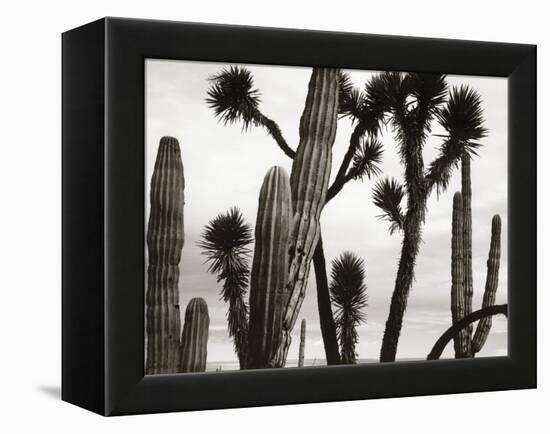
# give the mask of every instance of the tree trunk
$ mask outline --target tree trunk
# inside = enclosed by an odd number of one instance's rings
[[[327,365],[332,365],[339,364],[341,360],[340,357],[336,332],[336,327],[333,316],[326,272],[326,265],[321,237],[320,237],[313,256],[317,290],[317,296],[320,324],[325,350]]]
[[[420,234],[421,216],[412,214],[405,220],[404,231],[404,235],[399,265],[394,290],[391,301],[390,310],[385,329],[380,356],[380,362],[391,362],[395,361],[398,342],[402,326],[404,313],[407,305],[407,301],[414,276],[414,267],[419,248],[420,238]],[[414,213],[417,214],[418,210]]]

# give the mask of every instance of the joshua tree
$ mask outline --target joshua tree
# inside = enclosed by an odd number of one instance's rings
[[[336,322],[342,363],[346,363],[351,364],[356,363],[357,354],[355,348],[358,341],[358,334],[356,328],[359,324],[366,321],[366,316],[363,309],[367,306],[367,290],[364,280],[365,274],[363,260],[351,252],[345,252],[332,261],[330,292],[336,315]]]
[[[382,155],[381,143],[376,138],[384,113],[383,96],[376,93],[379,87],[371,83],[367,84],[364,91],[355,90],[348,75],[338,71],[338,111],[341,116],[351,118],[355,125],[346,153],[333,182],[326,193],[323,205],[335,197],[349,180],[368,178],[378,174]],[[261,97],[259,90],[254,88],[252,75],[248,69],[240,67],[229,67],[211,78],[211,86],[208,91],[207,102],[224,124],[241,123],[244,131],[252,127],[263,127],[287,156],[294,159],[296,152],[287,144],[277,123],[262,113],[259,108]],[[336,333],[336,329],[331,309],[325,260],[319,227],[314,247],[313,259],[315,272],[322,332],[328,364],[340,363]]]
[[[249,268],[248,261],[250,254],[249,246],[253,240],[251,228],[245,221],[239,209],[235,207],[224,214],[219,214],[207,224],[201,235],[202,239],[198,244],[203,250],[203,254],[207,256],[210,272],[216,274],[218,282],[223,281],[221,294],[224,301],[229,304],[227,314],[229,335],[233,337],[235,351],[239,359],[241,370],[245,367],[248,342],[248,307],[245,301],[249,276]]]
[[[403,235],[401,254],[382,345],[380,357],[381,362],[394,361],[408,298],[414,277],[414,268],[421,241],[421,232],[425,217],[427,200],[433,189],[445,191],[452,173],[465,155],[471,156],[479,145],[476,141],[486,136],[480,96],[468,87],[452,88],[447,101],[447,84],[443,75],[431,74],[386,72],[380,75],[376,83],[388,116],[388,121],[395,136],[404,170],[404,185],[388,180],[380,181],[374,190],[374,203],[380,207],[384,213],[381,217],[391,221],[390,231],[400,230]],[[423,155],[423,148],[432,128],[433,120],[438,120],[446,132],[438,157],[425,169]],[[406,194],[406,208],[402,211],[401,202]]]

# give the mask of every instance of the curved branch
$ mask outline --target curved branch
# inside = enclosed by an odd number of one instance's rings
[[[453,339],[457,333],[472,323],[485,317],[500,314],[507,316],[508,304],[503,304],[501,305],[495,305],[480,309],[466,316],[445,331],[441,337],[437,340],[427,358],[427,360],[438,360],[449,341]]]
[[[257,119],[258,123],[265,127],[270,135],[272,136],[278,145],[282,150],[289,158],[293,159],[295,155],[295,150],[291,149],[284,138],[280,129],[277,123],[271,119],[266,116],[258,110],[257,115]]]

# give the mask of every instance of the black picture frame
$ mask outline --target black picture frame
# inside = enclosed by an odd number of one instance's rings
[[[433,39],[112,18],[105,18],[62,34],[63,194],[62,399],[103,415],[114,415],[422,395],[536,388],[536,45]],[[508,285],[509,356],[505,357],[281,369],[192,374],[144,376],[144,148],[144,59],[153,58],[301,66],[334,66],[352,69],[414,71],[508,77],[509,272]]]

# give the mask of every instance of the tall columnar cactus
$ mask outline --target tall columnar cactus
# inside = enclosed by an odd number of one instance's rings
[[[471,157],[468,153],[464,153],[461,160],[462,193],[463,207],[463,233],[464,255],[463,259],[464,263],[464,278],[465,310],[464,315],[467,316],[472,312],[473,286],[472,253],[472,217],[471,200],[472,196],[471,181]],[[470,323],[466,331],[471,342],[472,331],[473,327]]]
[[[298,367],[303,367],[304,365],[305,346],[306,332],[306,320],[304,319],[303,318],[301,323],[300,338],[299,354],[298,363]]]
[[[320,227],[319,218],[326,199],[328,184],[331,170],[332,150],[336,132],[339,87],[337,70],[328,68],[313,68],[304,109],[300,122],[300,140],[293,163],[290,180],[292,195],[293,218],[289,252],[288,295],[284,316],[282,345],[279,350],[277,365],[284,366],[291,340],[290,334],[294,326],[303,301],[312,258],[320,235]]]
[[[487,263],[487,272],[485,290],[481,307],[485,308],[494,305],[498,286],[498,278],[500,262],[501,240],[501,219],[499,215],[495,215],[492,220],[492,228],[490,248]],[[479,352],[485,343],[492,324],[492,318],[489,316],[481,319],[478,324],[471,345],[473,354]]]
[[[451,303],[452,321],[453,325],[460,321],[466,314],[466,310],[465,305],[466,301],[464,275],[464,246],[463,199],[461,193],[457,192],[454,196],[453,201],[452,230],[452,244],[451,248],[452,252],[451,266],[452,272]],[[462,329],[455,337],[454,342],[455,354],[457,358],[469,357],[470,337],[466,329]]]
[[[249,368],[257,368],[274,367],[278,349],[281,343],[287,279],[288,275],[288,246],[291,228],[292,212],[290,181],[284,169],[280,167],[272,167],[265,176],[260,192],[255,230],[255,245],[250,284],[250,298],[249,347],[247,364]]]
[[[210,322],[207,303],[203,298],[194,298],[189,301],[186,310],[184,324],[181,340],[181,344],[179,362],[179,372],[204,372],[206,369],[207,351],[208,331]]]
[[[184,203],[184,175],[179,144],[174,137],[163,137],[160,142],[151,182],[150,199],[150,214],[147,233],[148,257],[148,283],[146,295],[147,349],[146,374],[176,373],[181,322],[180,318],[178,285],[179,275],[179,266],[184,239],[183,207]]]

